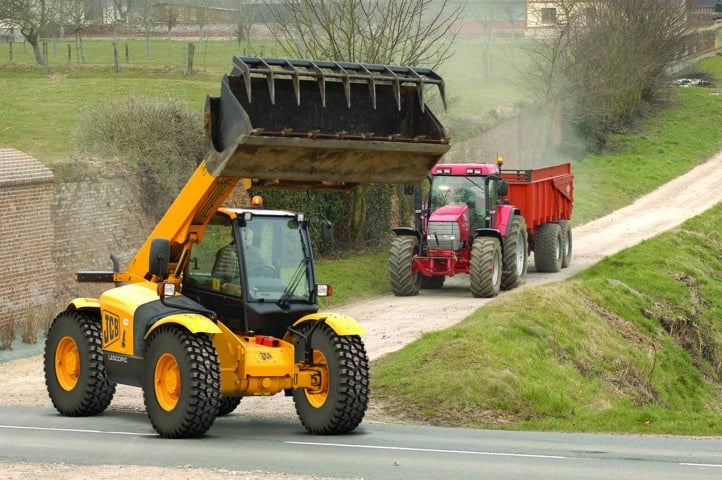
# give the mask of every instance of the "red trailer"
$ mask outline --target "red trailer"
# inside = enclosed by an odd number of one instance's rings
[[[537,270],[554,272],[567,267],[571,260],[572,236],[569,226],[573,205],[573,176],[571,172],[571,165],[567,163],[527,170],[501,170],[501,177],[508,183],[508,193],[503,199],[508,199],[508,203],[518,208],[525,220],[528,234],[529,252],[536,252],[539,241],[550,244],[541,246],[541,252],[535,253],[535,263]],[[542,227],[547,224],[559,224],[563,241],[561,259],[557,259],[556,249],[559,243],[554,231],[555,227]],[[544,233],[545,228],[550,230],[549,234]],[[547,234],[550,239],[547,243]]]
[[[555,272],[571,264],[572,236],[569,224],[573,203],[573,177],[569,163],[528,170],[501,170],[501,162],[494,164],[438,164],[431,169],[427,200],[421,201],[420,189],[416,188],[418,217],[415,227],[394,228],[396,236],[391,244],[389,270],[393,293],[400,296],[415,295],[422,288],[441,288],[446,277],[461,273],[470,274],[472,295],[491,298],[501,290],[517,287],[526,275],[528,255],[533,251],[536,271]]]

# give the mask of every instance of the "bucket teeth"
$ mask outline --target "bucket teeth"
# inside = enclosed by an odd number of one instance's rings
[[[431,69],[412,67],[325,61],[277,59],[254,57],[233,57],[233,71],[222,79],[220,97],[209,97],[206,106],[205,123],[207,144],[206,165],[211,175],[248,178],[256,185],[296,188],[329,188],[346,190],[370,183],[413,184],[422,182],[431,168],[449,148],[449,139],[444,127],[425,103],[425,88],[436,88],[445,107],[444,80]]]

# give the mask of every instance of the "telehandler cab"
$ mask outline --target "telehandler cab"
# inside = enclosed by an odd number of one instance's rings
[[[221,206],[239,181],[252,185],[350,190],[363,183],[419,183],[449,146],[447,133],[424,103],[424,86],[436,85],[444,98],[443,80],[429,69],[345,63],[234,57],[234,70],[222,79],[221,96],[208,98],[205,111],[206,157],[123,272],[115,259],[113,272],[77,272],[76,281],[114,282],[99,298],[75,298],[52,322],[46,340],[44,366],[47,388],[54,407],[65,416],[98,415],[110,405],[117,383],[141,387],[148,416],[159,436],[171,438],[202,436],[218,416],[233,412],[244,396],[284,394],[292,396],[302,425],[313,434],[338,434],[353,431],[363,419],[369,398],[369,367],[360,324],[348,316],[318,311],[317,297],[328,294],[330,286],[316,283],[307,217],[301,213],[256,208],[232,209]]]

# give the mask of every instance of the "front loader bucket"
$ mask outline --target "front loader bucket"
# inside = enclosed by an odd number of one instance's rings
[[[215,176],[232,176],[252,179],[253,185],[304,188],[353,189],[358,185],[371,183],[418,184],[427,176],[430,169],[450,147],[446,130],[424,102],[424,86],[436,85],[445,104],[443,80],[430,69],[321,61],[268,59],[253,57],[234,57],[234,70],[223,78],[220,97],[209,97],[206,104],[205,129],[208,145],[206,161],[209,172]]]

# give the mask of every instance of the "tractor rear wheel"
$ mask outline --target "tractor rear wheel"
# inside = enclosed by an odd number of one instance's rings
[[[515,216],[508,234],[504,241],[503,258],[503,270],[501,284],[502,290],[509,290],[518,287],[526,274],[528,254],[526,224],[524,218],[520,216]]]
[[[412,263],[414,255],[419,253],[419,242],[417,238],[412,236],[397,236],[392,241],[390,249],[389,266],[389,274],[393,293],[397,296],[413,296],[418,294],[421,284],[421,279],[422,275],[418,272],[412,271]]]
[[[562,259],[561,268],[567,268],[571,264],[572,252],[572,230],[568,220],[563,220],[559,222],[562,232],[562,236],[564,244],[563,251],[563,255]]]
[[[44,356],[44,370],[46,386],[52,403],[58,412],[66,416],[91,416],[103,412],[111,402],[117,386],[108,380],[103,357],[100,320],[90,312],[76,311],[63,311],[54,320],[47,334]]]
[[[470,277],[471,291],[474,296],[488,298],[497,296],[500,290],[502,273],[502,256],[500,243],[496,238],[490,237],[477,237],[474,241],[471,252],[470,267]]]
[[[340,337],[328,324],[318,325],[312,335],[313,357],[314,366],[322,371],[319,387],[315,390],[293,389],[293,397],[296,411],[303,425],[309,433],[325,435],[346,433],[355,429],[361,422],[368,406],[369,396],[369,369],[368,358],[361,337],[354,335]],[[305,346],[303,340],[299,338],[296,342],[296,362],[303,361]]]
[[[562,230],[559,224],[551,223],[545,223],[540,226],[537,233],[535,247],[535,265],[538,272],[559,272],[561,268],[564,248],[562,234]]]
[[[186,438],[202,435],[210,428],[218,413],[221,401],[220,392],[220,375],[218,357],[210,336],[205,334],[195,335],[179,327],[168,325],[159,328],[152,333],[147,345],[146,356],[147,371],[142,383],[144,399],[147,412],[153,426],[160,436],[167,438]]]

